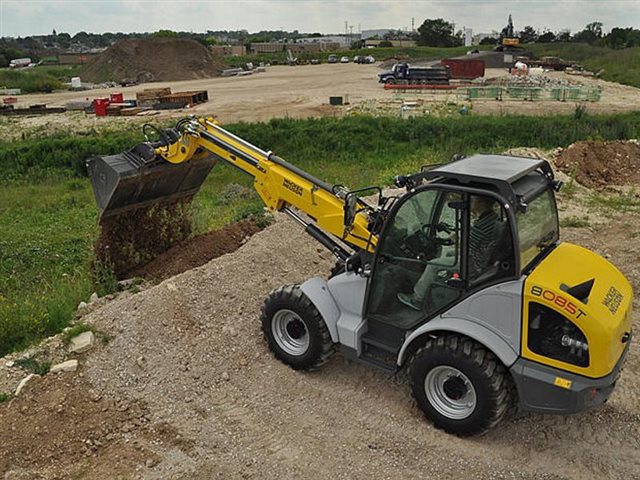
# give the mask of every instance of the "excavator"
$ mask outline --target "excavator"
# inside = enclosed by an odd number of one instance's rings
[[[341,185],[331,185],[233,134],[211,118],[188,117],[166,130],[145,125],[146,133],[155,137],[120,154],[90,158],[87,163],[101,218],[194,195],[216,162],[228,163],[253,177],[253,186],[269,210],[286,213],[337,258],[330,278],[314,277],[300,284],[283,286],[268,294],[260,315],[263,337],[275,357],[295,370],[312,370],[321,366],[338,350],[346,357],[392,373],[405,371],[418,406],[435,427],[459,436],[479,435],[493,428],[514,408],[543,413],[570,414],[602,405],[611,396],[628,353],[632,335],[632,287],[622,273],[608,261],[585,248],[560,241],[555,194],[561,187],[547,160],[479,153],[394,178],[399,194],[387,195],[377,186],[352,191]]]

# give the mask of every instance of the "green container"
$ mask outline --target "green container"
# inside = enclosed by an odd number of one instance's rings
[[[469,100],[479,99],[495,99],[499,100],[502,98],[501,91],[501,87],[470,87],[467,89],[468,95]]]
[[[509,87],[507,90],[507,94],[509,98],[519,99],[524,100],[537,100],[542,97],[543,89],[538,87]]]

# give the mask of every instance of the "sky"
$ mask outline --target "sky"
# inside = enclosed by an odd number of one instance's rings
[[[252,32],[283,29],[289,31],[332,33],[344,33],[346,21],[354,32],[378,28],[410,29],[414,20],[416,30],[426,18],[442,18],[454,24],[456,29],[472,28],[475,33],[488,33],[501,30],[511,12],[516,30],[530,24],[537,30],[560,30],[581,31],[586,24],[595,21],[602,22],[605,33],[615,26],[640,28],[640,0],[333,0],[76,0],[0,0],[0,36],[22,36],[48,34],[54,30],[74,34],[80,31],[93,33],[116,32],[151,32],[163,29],[182,31],[204,32],[208,30],[246,30]]]

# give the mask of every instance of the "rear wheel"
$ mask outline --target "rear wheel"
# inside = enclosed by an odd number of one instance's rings
[[[418,406],[433,423],[435,427],[460,436],[465,436],[481,434],[498,424],[508,411],[513,399],[513,388],[507,371],[498,359],[490,352],[482,346],[468,338],[456,335],[449,335],[428,340],[425,346],[415,353],[410,368],[411,387]]]
[[[318,367],[327,361],[334,352],[334,346],[324,320],[317,309],[309,299],[302,291],[298,285],[288,285],[275,290],[271,293],[265,302],[262,311],[261,320],[263,333],[270,349],[277,358],[294,369],[310,370]]]

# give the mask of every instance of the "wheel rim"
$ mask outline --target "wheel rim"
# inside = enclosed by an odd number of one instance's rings
[[[307,350],[309,346],[309,334],[306,325],[299,315],[290,310],[285,309],[277,311],[272,320],[272,332],[275,340],[279,347],[285,352],[290,355],[297,356],[303,355]]]
[[[427,399],[436,411],[447,418],[460,420],[468,417],[475,409],[477,401],[476,393],[473,385],[466,375],[454,367],[448,366],[438,366],[429,371],[425,380],[424,386]]]

